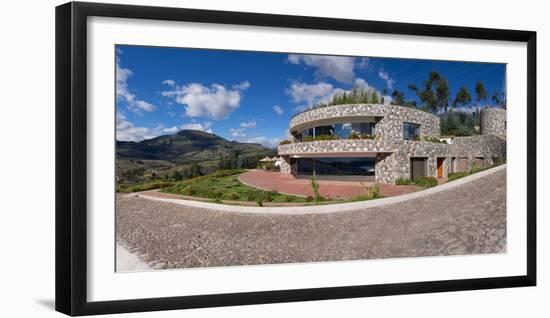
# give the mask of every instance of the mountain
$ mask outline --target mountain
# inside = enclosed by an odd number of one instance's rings
[[[200,163],[206,161],[218,160],[232,154],[237,154],[241,157],[256,157],[274,155],[276,151],[265,147],[260,144],[250,143],[242,143],[234,141],[229,141],[217,135],[206,132],[195,130],[183,130],[175,134],[161,136],[139,142],[123,141],[116,141],[116,151],[117,159],[148,160],[161,160],[176,164]]]

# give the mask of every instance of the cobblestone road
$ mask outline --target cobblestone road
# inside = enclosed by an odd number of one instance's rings
[[[117,195],[116,225],[117,238],[140,254],[142,259],[157,268],[172,268],[321,261],[489,253],[505,252],[506,242],[506,170],[504,169],[484,177],[446,191],[399,203],[378,207],[338,213],[314,215],[264,215],[242,214],[214,211],[139,198],[129,195]]]

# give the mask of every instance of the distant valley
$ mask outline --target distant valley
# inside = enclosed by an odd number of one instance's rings
[[[185,178],[191,175],[199,175],[212,173],[220,168],[251,168],[256,166],[258,160],[266,156],[276,156],[276,150],[267,148],[260,144],[230,141],[211,133],[195,130],[183,130],[173,135],[165,135],[137,142],[125,141],[116,141],[116,173],[118,181],[127,183],[142,182],[150,179],[165,178]]]

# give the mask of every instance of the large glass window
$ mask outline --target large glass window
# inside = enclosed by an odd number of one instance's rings
[[[420,140],[420,125],[411,123],[405,123],[407,122],[403,123],[403,139],[408,140]]]
[[[310,128],[302,131],[296,136],[299,141],[303,141],[304,137],[309,137],[307,136],[313,137],[313,128]]]
[[[334,129],[333,125],[328,125],[324,126],[319,126],[315,127],[315,136],[328,135],[334,135]]]
[[[338,123],[331,125],[318,126],[316,127],[307,129],[302,131],[296,136],[298,140],[303,141],[303,138],[308,136],[313,137],[313,136],[330,135],[337,135],[341,139],[348,139],[353,132],[358,135],[367,134],[365,135],[375,136],[375,123],[367,122],[359,122],[357,123]]]
[[[315,175],[337,175],[374,176],[375,172],[375,157],[359,158],[347,158],[300,158],[296,159],[297,167],[297,173],[300,175],[312,175],[315,171]]]

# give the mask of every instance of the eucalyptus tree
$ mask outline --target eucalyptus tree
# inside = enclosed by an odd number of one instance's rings
[[[504,93],[501,93],[495,90],[491,98],[496,105],[498,105],[504,109],[506,109],[506,98]]]
[[[392,99],[392,104],[395,105],[399,105],[404,106],[405,104],[405,97],[404,93],[397,90],[393,90],[392,95],[391,93]]]
[[[465,106],[471,103],[472,99],[469,91],[467,87],[466,86],[462,86],[457,93],[452,103],[453,107],[461,106]]]
[[[487,100],[488,96],[488,93],[484,86],[483,82],[482,81],[478,81],[476,84],[475,89],[477,105],[477,110],[478,114],[480,110],[480,105],[481,101],[486,100]]]
[[[434,113],[440,110],[447,111],[449,100],[449,85],[446,78],[437,72],[433,71],[428,74],[428,78],[423,81],[423,89],[421,90],[414,84],[409,85],[409,89],[415,92],[426,110]]]

